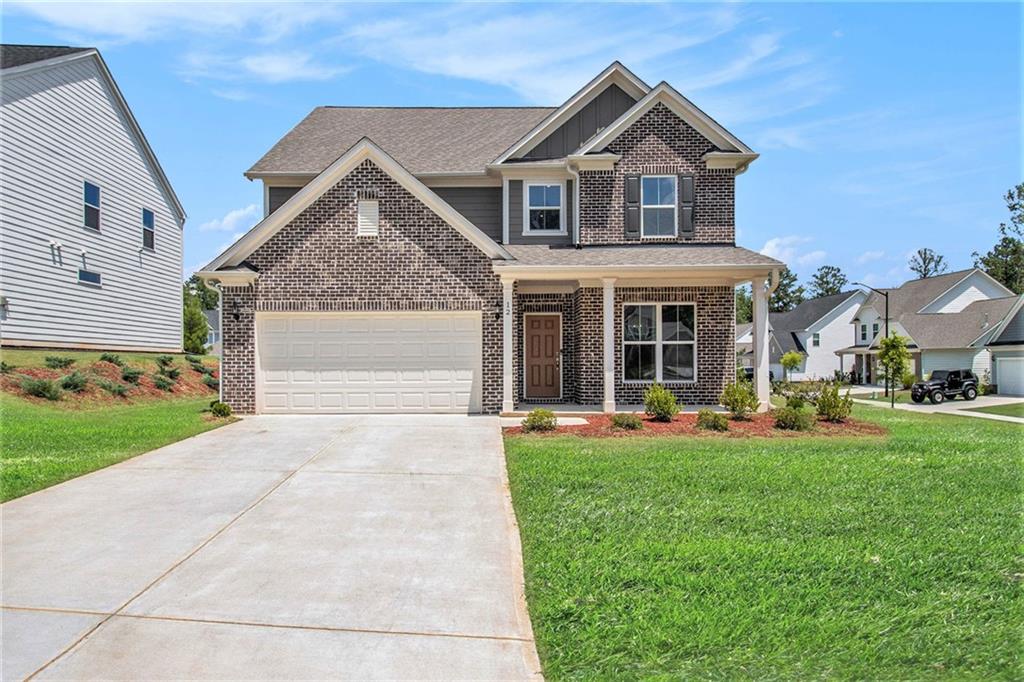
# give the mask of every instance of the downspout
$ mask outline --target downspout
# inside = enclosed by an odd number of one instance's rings
[[[574,168],[574,164],[570,163],[567,166],[568,173],[573,177],[574,184],[573,211],[573,244],[576,248],[580,248],[579,225],[580,205],[579,207],[580,185],[580,177],[578,169]]]

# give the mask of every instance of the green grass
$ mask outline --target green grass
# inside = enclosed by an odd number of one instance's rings
[[[226,420],[209,421],[203,418],[203,411],[209,404],[209,398],[175,400],[83,410],[75,410],[34,403],[10,395],[0,394],[0,500],[4,501],[36,491],[227,423]]]
[[[1024,418],[1024,401],[1018,403],[1014,403],[992,406],[971,408],[966,411],[971,411],[992,414]]]
[[[870,393],[856,394],[853,395],[854,398],[869,400],[874,400],[881,402],[890,403],[890,397],[885,395],[883,389],[878,388],[876,397],[872,398]],[[908,403],[912,402],[909,390],[897,390],[895,403]]]
[[[78,367],[99,361],[100,355],[105,351],[79,351],[56,349],[14,349],[2,348],[0,352],[0,357],[6,364],[21,368],[45,367],[45,357],[51,356],[71,357],[77,362],[72,367]],[[109,352],[118,355],[127,363],[149,367],[155,370],[157,366],[155,358],[166,353],[121,352],[114,350]],[[201,356],[206,364],[217,362],[216,356]],[[185,354],[166,354],[176,358],[181,365],[184,360]]]
[[[1022,492],[1022,430],[1017,425],[940,415],[921,415],[857,406],[856,415],[888,426],[888,437],[835,440],[821,438],[732,440],[675,438],[597,439],[519,436],[506,438],[511,487],[523,541],[527,597],[546,679],[1022,679]]]

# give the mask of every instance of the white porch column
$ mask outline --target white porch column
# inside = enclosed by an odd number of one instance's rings
[[[515,410],[513,395],[514,376],[513,365],[513,352],[514,306],[513,302],[514,288],[514,279],[502,279],[503,296],[502,309],[503,331],[503,390],[502,413],[509,413]]]
[[[604,378],[603,411],[607,413],[614,413],[616,409],[614,387],[615,372],[614,317],[614,290],[615,278],[603,278],[603,360]]]
[[[767,411],[770,406],[769,355],[768,316],[767,283],[766,278],[755,278],[752,283],[753,304],[752,308],[753,324],[752,334],[754,359],[754,369],[753,376],[755,393],[759,402],[759,411]]]

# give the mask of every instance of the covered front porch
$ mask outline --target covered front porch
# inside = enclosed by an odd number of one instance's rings
[[[883,388],[885,383],[878,360],[878,348],[863,346],[853,346],[836,351],[840,364],[840,370],[854,385],[871,386]],[[911,355],[910,369],[918,380],[922,378],[922,367],[920,350],[916,348],[907,348]]]
[[[513,415],[542,405],[562,414],[605,413],[642,410],[643,394],[655,381],[667,386],[686,407],[717,406],[722,389],[736,378],[735,333],[735,286],[752,281],[754,292],[754,385],[763,410],[769,405],[767,300],[775,280],[775,268],[753,266],[709,267],[554,266],[514,262],[494,266],[502,281],[503,361],[502,414]]]

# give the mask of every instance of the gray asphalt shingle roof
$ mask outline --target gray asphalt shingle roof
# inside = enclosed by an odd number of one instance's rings
[[[925,349],[966,348],[984,333],[993,329],[1009,312],[1017,298],[1011,297],[975,301],[958,313],[905,313],[895,318],[904,328],[919,348]]]
[[[556,109],[548,107],[425,108],[360,107],[317,107],[279,141],[246,172],[251,175],[272,173],[318,174],[363,137],[368,137],[412,173],[482,173],[487,165]]]
[[[0,47],[0,67],[5,69],[76,53],[87,51],[93,49],[88,47],[53,46],[37,45],[3,44]]]
[[[725,267],[748,266],[784,267],[780,261],[744,248],[732,246],[675,244],[671,245],[639,245],[585,246],[579,249],[565,246],[525,245],[509,244],[504,247],[517,260],[496,262],[496,267],[525,265],[575,267],[627,266],[720,266]]]

